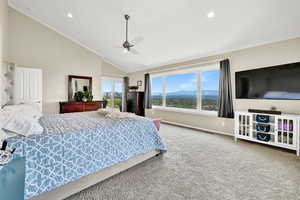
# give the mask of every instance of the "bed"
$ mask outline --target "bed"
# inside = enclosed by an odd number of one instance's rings
[[[10,148],[16,148],[14,156],[22,156],[26,157],[25,199],[61,199],[92,185],[106,178],[158,154],[166,151],[156,128],[152,121],[146,118],[138,117],[120,118],[107,118],[97,112],[87,112],[85,113],[57,114],[44,116],[39,119],[39,123],[44,129],[43,133],[26,137],[22,137],[18,136],[7,139]]]

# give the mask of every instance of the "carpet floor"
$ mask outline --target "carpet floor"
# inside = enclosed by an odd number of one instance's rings
[[[180,127],[163,124],[160,131],[164,142],[169,150],[166,154],[148,160],[126,171],[112,177],[98,184],[76,194],[65,200],[184,200],[190,199],[205,200],[293,200],[300,199],[300,161],[293,153],[253,143],[242,141],[234,142],[232,137],[217,135]]]

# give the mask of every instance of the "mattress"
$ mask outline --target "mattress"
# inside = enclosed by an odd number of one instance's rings
[[[166,151],[156,128],[152,121],[146,118],[139,117],[119,119],[106,118],[97,112],[88,112],[86,113],[58,114],[45,116],[40,119],[40,123],[44,129],[43,134],[26,137],[14,137],[7,140],[10,148],[16,148],[15,157],[22,156],[26,157],[25,192],[25,200],[51,190],[82,177],[136,156],[153,150]]]

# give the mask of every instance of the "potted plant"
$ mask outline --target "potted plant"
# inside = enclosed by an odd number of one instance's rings
[[[92,101],[93,100],[93,96],[91,91],[85,91],[84,94],[85,101]]]
[[[75,101],[82,101],[84,96],[84,93],[81,91],[79,91],[75,93],[74,97]]]

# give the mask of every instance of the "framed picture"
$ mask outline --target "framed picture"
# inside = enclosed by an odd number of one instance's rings
[[[142,86],[142,81],[140,79],[138,82],[137,80],[137,85],[138,87]]]

